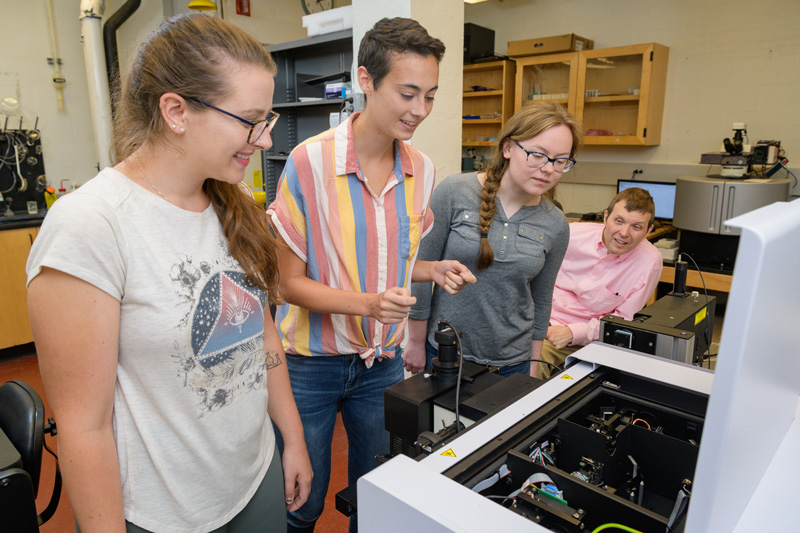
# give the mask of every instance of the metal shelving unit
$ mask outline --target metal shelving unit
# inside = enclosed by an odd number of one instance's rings
[[[267,194],[267,206],[274,200],[277,185],[290,152],[303,140],[330,128],[330,113],[339,112],[345,100],[340,98],[325,100],[325,81],[333,81],[350,76],[353,60],[352,30],[348,29],[267,47],[279,68],[276,78],[273,108],[282,114],[273,131],[273,148],[262,152],[262,166],[264,179],[264,189]],[[307,98],[319,98],[319,100],[300,100]]]

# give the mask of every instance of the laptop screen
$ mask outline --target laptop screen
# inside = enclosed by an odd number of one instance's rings
[[[657,182],[634,180],[623,180],[619,179],[617,185],[617,193],[632,187],[638,187],[647,191],[652,196],[655,206],[655,218],[661,220],[666,220],[670,221],[673,220],[676,191],[676,183]]]

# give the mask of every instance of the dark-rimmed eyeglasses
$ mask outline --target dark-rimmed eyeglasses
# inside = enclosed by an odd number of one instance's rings
[[[187,100],[191,100],[238,120],[243,123],[250,126],[247,142],[249,144],[253,144],[259,140],[265,131],[271,132],[280,115],[274,111],[269,111],[265,119],[257,121],[252,121],[241,117],[217,107],[197,98],[190,97],[186,97]]]
[[[518,141],[514,141],[517,146],[526,154],[526,161],[531,168],[540,168],[545,166],[548,162],[552,163],[554,171],[561,173],[566,173],[573,167],[576,162],[572,157],[568,158],[562,157],[556,158],[552,158],[540,152],[530,151],[524,148]]]

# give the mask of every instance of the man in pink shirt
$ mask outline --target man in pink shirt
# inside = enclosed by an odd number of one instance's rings
[[[642,309],[658,283],[662,268],[662,255],[645,237],[653,229],[654,203],[649,193],[639,188],[630,188],[619,193],[604,212],[604,224],[588,223],[571,223],[569,245],[555,284],[549,328],[540,359],[548,364],[538,364],[537,377],[544,380],[551,375],[555,365],[561,365],[569,354],[599,338],[600,318],[611,313],[631,321],[634,314]]]

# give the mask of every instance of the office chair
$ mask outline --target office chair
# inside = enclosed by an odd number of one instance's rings
[[[27,384],[18,380],[7,382],[0,387],[0,460],[0,531],[12,531],[22,533],[39,531],[39,526],[51,518],[57,508],[61,492],[61,477],[57,459],[53,452],[47,449],[56,459],[56,472],[53,493],[47,508],[37,516],[35,502],[37,496],[41,469],[42,449],[47,447],[44,441],[44,434],[57,435],[56,425],[52,418],[45,420],[44,405],[39,395]]]

